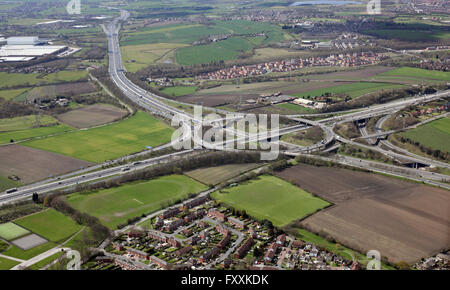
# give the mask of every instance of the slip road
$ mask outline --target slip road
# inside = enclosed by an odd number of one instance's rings
[[[197,285],[208,286],[209,288],[213,287],[215,282],[218,284],[222,284],[224,281],[226,285],[269,285],[268,278],[269,275],[237,275],[239,274],[233,275],[225,275],[225,279],[216,279],[216,277],[210,276],[196,276],[189,274],[181,278],[181,285]]]

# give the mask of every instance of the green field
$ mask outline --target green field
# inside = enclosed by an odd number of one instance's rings
[[[30,270],[39,270],[45,266],[46,266],[63,255],[65,253],[60,251],[56,253],[30,266],[29,267]]]
[[[264,22],[237,20],[232,21],[217,21],[216,23],[209,25],[187,24],[178,24],[154,27],[146,28],[140,30],[127,33],[123,33],[121,45],[135,45],[157,43],[177,43],[190,44],[208,35],[231,34],[247,34],[247,35],[265,32],[267,37],[265,41],[267,43],[281,40],[284,38],[281,27],[279,26]]]
[[[295,96],[304,98],[309,96],[312,97],[321,96],[327,93],[338,95],[348,95],[352,98],[354,98],[370,93],[383,90],[396,89],[406,87],[402,85],[398,85],[387,83],[380,83],[360,82],[352,83],[341,85],[325,88],[318,89],[305,92],[298,94],[292,94]]]
[[[0,253],[7,249],[7,247],[8,249],[10,245],[6,242],[4,240],[0,239]]]
[[[314,197],[309,193],[285,181],[273,176],[262,176],[256,179],[241,185],[223,190],[224,193],[214,192],[211,196],[214,198],[241,210],[246,210],[247,213],[257,219],[261,220],[265,219],[270,220],[276,227],[281,227],[315,212],[329,205],[329,203],[321,199]]]
[[[429,70],[417,68],[406,67],[402,67],[390,71],[379,74],[379,76],[391,76],[406,77],[410,77],[422,79],[429,79],[445,81],[450,81],[450,72],[446,72]]]
[[[437,120],[400,134],[400,135],[413,141],[418,142],[424,146],[435,150],[439,150],[443,152],[450,152],[450,118],[444,118]]]
[[[8,256],[13,257],[20,259],[26,260],[30,259],[47,251],[57,246],[57,244],[52,242],[48,242],[46,243],[28,250],[23,250],[13,245],[11,248],[1,254]]]
[[[168,87],[161,90],[161,92],[162,92],[170,96],[174,96],[174,97],[192,94],[196,91],[197,87],[195,86],[176,86],[172,87]]]
[[[0,132],[15,131],[21,130],[32,129],[37,123],[41,126],[47,126],[51,124],[55,124],[59,121],[48,115],[41,115],[37,116],[33,115],[24,116],[12,118],[8,118],[0,119]]]
[[[237,58],[239,54],[249,51],[253,48],[252,44],[247,40],[243,38],[239,37],[234,37],[221,41],[205,45],[183,47],[176,50],[176,60],[178,64],[183,65],[189,65],[207,63],[223,61],[235,59]]]
[[[6,100],[14,99],[16,97],[27,91],[30,88],[22,88],[18,89],[2,90],[0,90],[0,98],[2,98]]]
[[[158,43],[156,44],[128,45],[121,47],[122,57],[127,71],[131,72],[135,72],[149,65],[171,57],[170,56],[176,48],[185,46],[184,44],[168,43]]]
[[[26,235],[30,233],[28,230],[21,227],[11,222],[7,222],[9,223],[1,224],[0,227],[0,237],[4,239],[9,241]]]
[[[20,186],[20,183],[12,180],[6,177],[0,176],[0,192],[5,191],[7,189]]]
[[[433,32],[417,30],[397,29],[388,30],[386,29],[378,29],[376,30],[369,30],[363,31],[367,34],[376,36],[382,38],[393,39],[397,39],[405,41],[432,41],[450,39],[450,33],[442,32]]]
[[[62,71],[42,76],[42,75],[35,73],[26,74],[22,73],[14,73],[0,72],[0,78],[2,81],[0,84],[0,88],[15,86],[31,86],[39,84],[43,84],[65,82],[69,82],[78,80],[83,79],[87,77],[87,71]]]
[[[81,229],[82,227],[69,217],[53,209],[49,209],[35,214],[24,217],[14,221],[17,224],[43,237],[52,242],[59,243],[64,241]]]
[[[139,216],[144,213],[148,214],[161,208],[163,203],[172,202],[175,200],[187,197],[187,193],[196,193],[207,189],[207,187],[183,175],[172,175],[141,182],[136,182],[124,185],[119,187],[102,190],[87,194],[76,193],[68,196],[68,201],[72,206],[81,211],[97,217],[107,226],[114,229],[118,225],[124,223],[129,219]]]
[[[8,259],[1,257],[0,258],[0,270],[8,270],[12,268],[18,264],[19,264],[19,262]]]
[[[48,138],[24,142],[24,145],[53,152],[59,153],[91,162],[102,162],[106,160],[114,159],[125,155],[145,150],[147,145],[154,147],[166,143],[170,141],[173,129],[167,125],[144,112],[137,112],[135,115],[118,123],[87,130],[82,130]]]
[[[315,113],[317,112],[317,110],[309,108],[294,104],[290,103],[281,103],[274,106],[277,107],[282,108],[290,111],[294,113],[304,114]]]
[[[13,131],[5,132],[0,132],[0,144],[8,143],[12,140],[16,141],[15,142],[28,139],[33,138],[51,135],[70,131],[74,129],[68,125],[62,124],[53,126],[34,128],[30,129]]]
[[[122,34],[121,46],[126,55],[126,59],[130,59],[129,51],[137,50],[135,63],[126,63],[127,67],[134,71],[149,63],[147,61],[143,61],[141,56],[146,53],[149,59],[153,61],[162,55],[160,51],[156,53],[157,57],[150,51],[145,52],[145,45],[154,44],[152,45],[174,43],[187,45],[206,37],[214,35],[227,35],[238,34],[244,37],[232,37],[228,39],[203,45],[180,47],[175,50],[175,58],[178,64],[187,65],[206,63],[236,59],[239,54],[249,51],[255,46],[262,44],[267,44],[281,41],[285,39],[284,34],[280,26],[262,22],[250,21],[237,20],[233,21],[218,21],[214,23],[206,25],[192,24],[178,24],[144,28],[138,31],[129,31]],[[255,35],[263,32],[265,36]],[[136,46],[128,50],[127,46]]]
[[[260,166],[260,164],[254,163],[250,163],[248,164],[231,164],[213,167],[202,168],[186,172],[185,174],[190,177],[196,180],[205,184],[211,184],[215,185],[253,169]]]

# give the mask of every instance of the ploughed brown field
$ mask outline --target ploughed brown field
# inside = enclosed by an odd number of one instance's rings
[[[0,146],[0,175],[6,177],[13,174],[19,176],[21,183],[25,184],[34,182],[48,178],[51,174],[54,176],[70,172],[78,169],[82,166],[86,167],[93,164],[91,163],[66,156],[28,147],[17,145],[8,145],[6,146]]]
[[[311,216],[300,222],[300,226],[317,233],[322,232],[330,235],[342,244],[365,253],[369,250],[377,250],[391,262],[406,261],[410,264],[450,246],[450,192],[445,190],[401,180],[373,174],[342,169],[319,167],[301,164],[285,170],[278,174],[281,178],[294,182],[303,189],[336,204]]]
[[[94,104],[64,113],[57,116],[58,120],[71,126],[78,128],[86,128],[100,125],[112,122],[118,120],[126,115],[126,111],[117,107],[111,105],[103,104]]]

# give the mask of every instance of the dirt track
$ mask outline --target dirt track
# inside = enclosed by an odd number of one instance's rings
[[[382,256],[386,256],[392,262],[406,261],[411,264],[423,257],[427,257],[444,248],[450,247],[450,192],[444,190],[387,177],[366,173],[340,169],[299,165],[279,173],[279,176],[287,180],[292,180],[306,190],[334,203],[335,205],[302,221],[301,225],[315,232],[325,232],[331,235],[339,242],[348,246],[365,252],[372,249],[379,250]]]

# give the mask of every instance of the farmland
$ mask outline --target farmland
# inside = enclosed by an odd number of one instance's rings
[[[59,72],[50,74],[42,76],[38,74],[9,73],[4,72],[0,72],[0,79],[2,79],[2,83],[0,84],[0,88],[3,88],[15,86],[28,86],[32,85],[53,83],[68,82],[84,79],[88,76],[86,71],[61,71]]]
[[[178,199],[186,198],[189,193],[196,193],[207,189],[207,187],[183,175],[172,175],[141,182],[136,182],[118,187],[94,192],[86,194],[79,193],[70,195],[67,199],[70,204],[77,209],[99,218],[102,223],[111,228],[115,228],[119,224],[125,223],[128,219],[153,212],[163,207],[162,205]]]
[[[211,184],[215,185],[239,175],[245,172],[254,169],[260,165],[255,163],[251,163],[249,164],[232,164],[214,167],[202,168],[190,171],[184,174],[202,183],[207,185]]]
[[[450,72],[435,71],[416,68],[406,67],[401,67],[403,68],[399,68],[386,72],[382,73],[378,76],[402,77],[406,77],[422,79],[427,79],[445,81],[450,81]]]
[[[429,256],[449,244],[448,226],[449,196],[446,191],[431,187],[378,175],[333,168],[317,167],[306,165],[297,165],[281,172],[277,175],[286,180],[292,180],[310,192],[334,203],[335,205],[300,222],[301,226],[316,233],[326,233],[345,246],[364,252],[373,249],[377,249],[392,262],[406,261],[410,263],[418,260],[422,257]],[[327,176],[327,183],[323,182],[323,176]]]
[[[431,41],[449,39],[450,35],[449,33],[441,32],[433,32],[417,30],[416,31],[412,30],[407,30],[403,29],[401,30],[393,29],[389,30],[383,29],[379,29],[375,30],[368,30],[364,32],[368,34],[376,36],[381,38],[392,39],[397,39],[405,41]]]
[[[20,183],[26,184],[38,181],[47,178],[51,175],[55,176],[77,170],[81,167],[88,167],[91,163],[66,156],[19,145],[9,145],[7,146],[0,146],[0,174],[4,178],[11,175],[17,175],[20,179]]]
[[[174,96],[176,97],[180,96],[187,95],[191,94],[195,92],[197,88],[196,86],[175,86],[173,87],[168,87],[163,89],[162,92],[170,96]]]
[[[244,30],[246,34],[254,34],[264,32],[266,32],[268,37],[265,41],[267,43],[278,41],[283,38],[281,27],[267,23],[237,20],[235,21],[219,21],[211,25],[182,24],[178,24],[145,28],[140,31],[134,32],[123,33],[124,37],[122,39],[121,46],[156,43],[178,43],[189,44],[202,38],[209,35],[226,34],[241,34]]]
[[[155,118],[143,112],[137,112],[135,115],[126,120],[113,124],[97,128],[69,133],[53,137],[37,140],[25,142],[24,145],[52,152],[59,153],[91,162],[101,162],[109,159],[113,159],[128,154],[138,152],[144,150],[147,145],[154,147],[170,141],[171,136],[173,129]]]
[[[168,54],[173,51],[177,48],[185,46],[184,44],[170,43],[159,43],[155,44],[151,44],[131,45],[121,47],[122,55],[126,69],[130,72],[135,72],[142,68],[155,63],[166,60],[170,60]]]
[[[0,132],[17,131],[31,129],[37,124],[41,126],[46,126],[58,123],[58,121],[52,117],[47,115],[39,115],[37,116],[31,115],[27,116],[24,116],[12,118],[8,118],[0,119]]]
[[[252,44],[243,38],[237,37],[232,37],[232,38],[206,45],[192,46],[180,48],[176,50],[176,59],[178,64],[183,65],[189,65],[207,63],[231,60],[237,58],[239,54],[249,51],[253,48]]]
[[[424,146],[435,150],[439,150],[443,152],[450,152],[450,118],[443,118],[438,120],[437,120],[400,134],[403,137],[407,138]]]
[[[1,90],[0,93],[0,98],[2,98],[6,100],[14,99],[16,97],[20,95],[28,90],[28,88],[22,88],[20,89]]]
[[[261,44],[267,44],[280,41],[284,39],[284,34],[279,26],[267,23],[238,20],[232,21],[218,21],[214,23],[206,25],[192,24],[176,24],[143,28],[137,31],[128,31],[123,33],[121,44],[128,71],[136,71],[160,59],[164,56],[175,51],[174,56],[178,64],[183,65],[188,65],[224,61],[235,59],[243,52],[250,51],[252,48]],[[248,38],[240,37],[233,37],[220,41],[207,44],[191,46],[186,46],[210,35],[215,35],[244,34],[248,36]],[[172,61],[171,57],[167,57],[164,61]],[[253,36],[260,33],[264,33],[264,36]]]
[[[405,86],[399,85],[395,85],[387,83],[380,83],[360,82],[356,82],[352,83],[325,88],[304,92],[298,94],[294,94],[294,96],[305,98],[306,97],[315,97],[323,95],[327,93],[334,95],[349,95],[352,99],[360,96],[378,91],[402,88]]]
[[[276,226],[281,227],[315,212],[329,205],[329,203],[319,198],[314,197],[309,193],[291,184],[273,176],[263,176],[244,184],[224,190],[221,192],[216,192],[211,195],[214,198],[241,210],[245,210],[250,215],[260,220],[266,219],[271,221]]]
[[[57,124],[57,125],[45,127],[41,127],[22,130],[4,132],[0,133],[0,144],[10,143],[12,139],[14,142],[26,140],[33,138],[41,137],[46,136],[68,132],[73,130],[73,128],[67,125],[63,124]]]
[[[77,128],[86,128],[100,125],[109,123],[120,119],[126,115],[126,111],[117,107],[111,105],[103,104],[95,104],[76,109],[75,109],[57,116],[58,120],[71,126]]]

